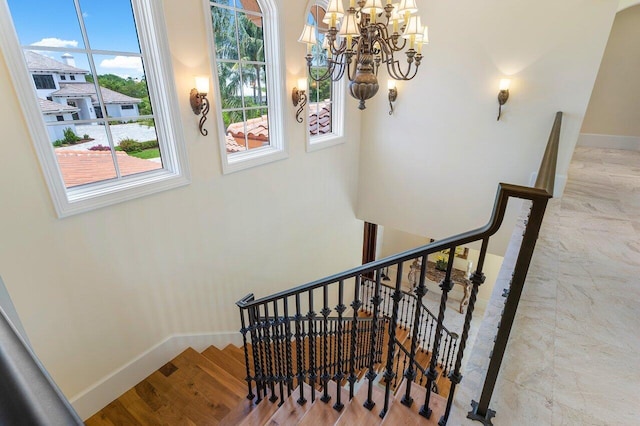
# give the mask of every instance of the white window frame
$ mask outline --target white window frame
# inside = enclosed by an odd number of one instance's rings
[[[267,105],[269,125],[269,146],[262,147],[236,153],[229,155],[226,150],[226,137],[222,111],[215,46],[215,37],[212,24],[211,11],[211,1],[203,0],[204,13],[210,48],[211,67],[213,78],[213,87],[215,102],[212,102],[217,121],[219,143],[223,173],[227,174],[284,159],[288,157],[288,145],[284,135],[284,111],[288,110],[284,105],[283,93],[285,92],[283,63],[281,59],[283,50],[280,34],[280,19],[275,1],[271,0],[256,0],[261,9],[263,20],[263,32],[267,78]]]
[[[131,0],[143,58],[150,97],[153,101],[156,129],[162,155],[163,169],[138,174],[117,180],[100,182],[71,188],[66,187],[38,105],[34,86],[17,36],[6,0],[0,0],[0,42],[26,121],[58,217],[62,218],[189,184],[190,180],[186,148],[178,105],[162,7],[162,2],[154,0]]]
[[[345,95],[345,83],[346,77],[344,76],[338,81],[332,81],[332,132],[322,135],[310,135],[308,120],[309,105],[305,108],[306,120],[305,119],[306,141],[306,151],[311,152],[335,146],[346,142],[344,135]],[[326,11],[328,7],[328,0],[310,0],[307,4],[306,11],[303,22],[307,23],[307,17],[311,12],[311,8],[316,5],[322,8]],[[303,58],[299,58],[304,64],[304,73],[309,79],[308,69]]]

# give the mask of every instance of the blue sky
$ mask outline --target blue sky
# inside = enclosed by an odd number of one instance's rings
[[[63,47],[85,49],[73,0],[8,0],[9,5],[20,43],[24,46],[30,45],[39,46]],[[108,50],[121,52],[140,53],[138,41],[129,0],[80,0],[80,6],[92,49]],[[124,55],[112,56],[99,55],[94,58],[99,74],[111,73],[123,76],[139,77],[143,74],[139,58]],[[76,66],[88,70],[89,66],[86,54],[71,51],[76,61]],[[38,52],[59,60],[62,52],[40,51]]]

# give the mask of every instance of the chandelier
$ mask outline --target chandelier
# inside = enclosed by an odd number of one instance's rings
[[[345,74],[349,81],[349,91],[352,96],[360,101],[358,109],[366,109],[365,101],[373,97],[379,89],[377,75],[380,67],[385,66],[390,77],[396,80],[412,80],[416,75],[422,59],[422,46],[428,43],[428,28],[422,26],[415,0],[402,0],[397,5],[388,0],[385,6],[382,0],[350,0],[350,6],[345,13],[341,0],[330,0],[329,4],[322,22],[328,25],[322,45],[318,43],[317,30],[313,25],[306,24],[298,41],[307,44],[306,62],[310,78],[317,82],[329,80],[339,81]],[[312,72],[320,63],[325,72]],[[401,65],[401,54],[403,50],[407,62]]]

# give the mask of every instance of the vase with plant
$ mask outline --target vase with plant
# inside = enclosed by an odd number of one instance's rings
[[[435,267],[437,270],[444,271],[447,269],[448,259],[448,254],[444,251],[436,257]]]

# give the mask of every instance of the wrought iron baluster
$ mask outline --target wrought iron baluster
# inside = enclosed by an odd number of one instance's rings
[[[284,387],[283,378],[284,380],[283,368],[282,347],[282,343],[280,331],[280,319],[278,313],[278,304],[276,299],[273,303],[274,314],[273,329],[273,349],[275,361],[276,373],[274,377],[278,384],[280,396],[280,406],[284,401]]]
[[[275,394],[275,384],[273,368],[274,366],[272,360],[272,341],[270,332],[270,328],[272,324],[272,320],[269,319],[269,308],[267,302],[263,305],[265,317],[264,324],[265,324],[264,331],[264,342],[266,365],[268,373],[268,381],[271,395],[269,399],[271,402],[275,402],[277,400],[277,396]]]
[[[247,382],[248,390],[247,398],[251,400],[255,397],[252,390],[252,378],[250,369],[248,352],[247,345],[247,339],[246,335],[249,330],[246,326],[245,315],[244,309],[240,308],[241,324],[241,331],[243,343],[243,349],[245,362],[246,376],[245,381]]]
[[[288,303],[288,297],[285,297],[283,303],[284,315],[284,326],[286,358],[286,370],[287,392],[287,396],[289,397],[293,390],[292,351],[292,337],[291,324]]]
[[[296,346],[297,376],[298,380],[297,385],[299,388],[299,399],[296,401],[301,405],[307,401],[304,396],[304,388],[303,384],[305,379],[305,370],[303,360],[304,347],[303,338],[302,318],[301,311],[300,295],[298,292],[295,296],[296,313],[295,317],[296,327]]]
[[[446,308],[446,304],[449,292],[454,286],[451,276],[455,254],[456,246],[448,248],[450,253],[445,276],[440,285],[442,292],[441,296],[437,323],[429,368],[426,373],[427,379],[426,393],[424,405],[420,409],[419,414],[428,419],[431,415],[432,411],[429,406],[432,390],[432,386],[437,377],[436,363],[438,358],[440,345],[442,336],[443,324]]]
[[[351,303],[351,308],[353,308],[353,319],[351,325],[351,355],[350,360],[351,364],[349,367],[349,400],[353,399],[353,393],[355,384],[358,379],[356,375],[356,355],[358,332],[358,313],[363,303],[358,298],[360,294],[360,275],[357,275],[355,279],[355,284],[354,299]]]
[[[393,370],[393,362],[395,353],[396,337],[396,331],[398,320],[398,315],[399,303],[403,296],[401,288],[402,280],[402,263],[397,264],[395,290],[392,296],[393,303],[392,307],[391,318],[389,322],[389,339],[387,353],[387,359],[386,370],[384,374],[385,386],[384,406],[382,411],[380,413],[380,417],[383,418],[388,411],[391,391],[391,383],[396,375]]]
[[[327,404],[331,397],[328,392],[328,384],[330,377],[328,369],[328,362],[329,340],[330,330],[328,324],[328,316],[332,310],[328,306],[328,287],[326,284],[323,288],[323,307],[321,311],[323,318],[323,372],[321,378],[323,386],[323,395],[320,400]]]
[[[373,382],[377,376],[374,364],[376,356],[377,348],[376,334],[378,330],[378,326],[379,306],[381,302],[380,294],[381,280],[381,270],[377,269],[375,275],[375,288],[374,295],[371,301],[373,308],[373,315],[369,347],[370,348],[369,359],[369,369],[365,377],[369,380],[368,385],[367,399],[362,406],[370,410],[376,405],[372,398],[373,386]]]
[[[256,403],[259,403],[262,399],[262,374],[259,353],[259,335],[257,331],[257,320],[254,307],[248,308],[250,327],[249,328],[252,344],[252,350],[254,369],[254,379],[256,383]]]
[[[314,305],[313,298],[313,289],[308,291],[309,309],[307,316],[309,323],[309,335],[308,340],[309,354],[308,358],[309,366],[309,379],[311,387],[311,402],[315,402],[315,394],[316,390],[315,388],[317,375],[315,363],[316,359],[316,347],[315,318],[316,314],[313,310]]]
[[[420,318],[420,313],[417,308],[417,304],[421,303],[422,298],[426,292],[425,282],[427,262],[427,255],[422,255],[422,263],[418,286],[415,289],[415,297],[413,313],[414,317],[414,321],[411,330],[412,335],[411,340],[411,346],[409,360],[407,370],[405,371],[406,385],[406,389],[405,394],[401,400],[402,404],[409,407],[413,404],[413,399],[411,396],[411,385],[416,376],[414,364],[417,344],[417,335]]]
[[[343,356],[342,348],[343,344],[343,314],[347,308],[344,304],[344,281],[340,279],[338,290],[338,304],[335,309],[338,315],[337,324],[336,348],[337,354],[337,363],[336,365],[337,371],[334,377],[336,384],[336,402],[333,407],[333,408],[340,412],[344,406],[341,400],[341,395],[342,381],[344,377],[342,360]]]

